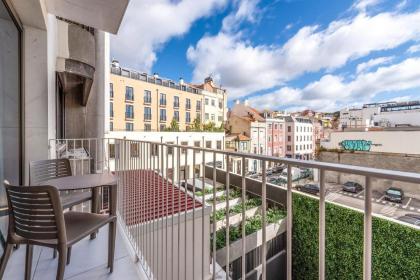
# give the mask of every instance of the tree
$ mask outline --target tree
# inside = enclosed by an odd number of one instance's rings
[[[176,119],[174,118],[173,118],[168,128],[167,129],[167,130],[172,131],[179,131],[179,125]]]
[[[195,131],[201,131],[201,122],[199,118],[195,118],[192,125],[192,130]]]

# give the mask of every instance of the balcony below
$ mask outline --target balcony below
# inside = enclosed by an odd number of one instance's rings
[[[74,245],[72,250],[71,263],[66,267],[64,279],[78,280],[89,279],[105,279],[112,280],[120,279],[129,280],[148,279],[142,276],[140,271],[132,256],[129,252],[128,245],[123,238],[122,232],[118,231],[116,242],[115,260],[113,273],[109,273],[109,269],[107,269],[107,250],[108,230],[105,226],[99,233],[96,239],[92,240],[87,238]],[[53,259],[52,249],[38,246],[34,246],[34,252],[32,274],[32,280],[40,280],[55,279],[58,259]],[[18,250],[13,251],[5,271],[4,279],[24,279],[25,255],[25,246],[21,246]]]

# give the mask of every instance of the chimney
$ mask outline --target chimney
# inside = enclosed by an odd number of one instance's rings
[[[120,66],[118,60],[114,59],[113,58],[111,65],[113,68],[119,68]]]

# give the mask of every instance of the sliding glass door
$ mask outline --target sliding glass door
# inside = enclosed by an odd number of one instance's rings
[[[8,8],[3,0],[0,0],[0,185],[0,208],[1,218],[0,226],[1,232],[5,237],[6,225],[6,221],[5,217],[7,204],[3,184],[3,180],[8,180],[10,183],[17,184],[21,183],[21,164],[22,160],[21,145],[21,97],[20,74],[20,39],[21,33]]]

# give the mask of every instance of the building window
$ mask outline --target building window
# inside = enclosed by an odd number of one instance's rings
[[[113,122],[110,122],[110,131],[113,131]]]
[[[198,100],[196,102],[196,111],[201,111],[201,102],[202,101]]]
[[[114,116],[113,104],[114,103],[110,102],[110,117],[113,118]]]
[[[205,113],[205,120],[209,120],[209,113]]]
[[[146,121],[150,121],[152,118],[151,111],[151,107],[144,107],[144,120]]]
[[[291,151],[291,146],[289,145],[287,145],[287,151]]]
[[[125,97],[126,101],[134,101],[134,91],[132,87],[126,86],[126,92]]]
[[[278,125],[276,123],[274,126],[275,131],[276,130],[278,129]]]
[[[211,101],[211,105],[214,106],[215,106],[215,100],[213,98]]]
[[[223,149],[222,148],[222,141],[218,140],[216,143],[216,148],[219,150]]]
[[[134,117],[134,109],[133,105],[126,105],[126,110],[125,115],[127,119],[133,119]]]
[[[174,111],[174,118],[173,116],[174,120],[176,120],[178,123],[179,121],[179,111]]]
[[[194,146],[196,147],[200,147],[201,145],[200,141],[194,141]],[[196,154],[197,153],[201,152],[199,150],[195,150]]]
[[[115,96],[114,95],[113,83],[110,83],[110,97],[111,99]]]
[[[182,141],[181,144],[183,146],[188,146],[188,141]],[[185,148],[181,148],[181,153],[184,154],[185,154],[186,150]]]
[[[191,101],[188,97],[186,100],[186,109],[189,110],[191,109]]]
[[[149,104],[152,102],[151,91],[147,90],[145,90],[144,93],[144,103]]]
[[[221,100],[219,100],[219,109],[222,109],[223,107],[223,101]]]
[[[291,136],[287,136],[287,137],[288,140],[286,140],[290,142],[291,140]]]
[[[190,123],[191,121],[191,117],[190,112],[186,112],[186,116],[185,121],[186,123]]]
[[[126,123],[126,131],[133,131],[134,130],[134,126],[133,123]]]
[[[174,108],[179,108],[179,97],[178,96],[174,96],[174,105],[173,103]]]
[[[166,109],[160,109],[160,121],[165,121],[167,120],[166,115]]]
[[[206,141],[206,148],[211,149],[212,147],[212,141]]]
[[[170,155],[174,154],[173,153],[173,147],[166,146],[167,148],[167,153]],[[166,144],[172,145],[175,143],[173,142],[167,142]]]
[[[223,116],[218,116],[218,120],[219,122],[223,122]]]
[[[145,125],[144,123],[144,131],[151,131],[151,124],[146,123]]]
[[[115,144],[109,144],[109,157],[111,158],[115,158]]]
[[[215,115],[213,114],[211,114],[211,121],[213,121],[214,123],[215,119]]]
[[[164,124],[160,124],[159,130],[161,131],[165,131],[166,130],[166,126]]]
[[[166,106],[166,94],[162,93],[160,93],[160,98],[159,102],[160,106]]]
[[[288,132],[291,132],[291,126],[288,126]]]
[[[209,105],[209,99],[207,98],[205,98],[205,105]]]

